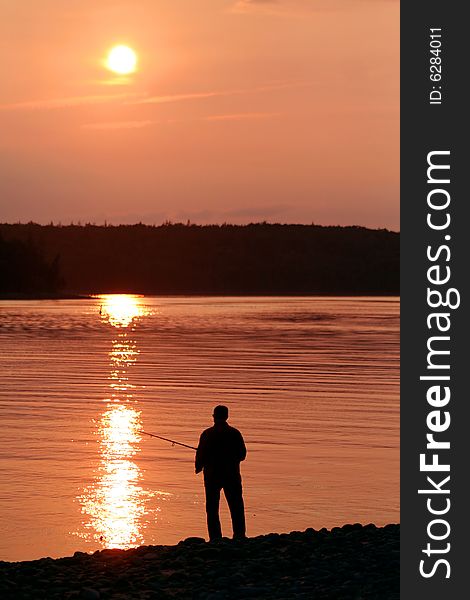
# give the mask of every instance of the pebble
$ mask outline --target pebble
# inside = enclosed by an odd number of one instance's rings
[[[100,592],[91,588],[83,588],[80,593],[80,600],[100,600],[101,596]]]
[[[178,544],[178,545],[185,544],[204,544],[206,543],[204,538],[198,537],[189,537],[187,538]]]
[[[144,553],[143,558],[146,560],[155,560],[159,558],[159,557],[158,553],[154,552],[149,552],[145,554]]]

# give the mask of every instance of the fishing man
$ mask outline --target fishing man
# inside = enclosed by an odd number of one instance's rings
[[[241,432],[227,424],[228,410],[226,406],[219,405],[215,407],[213,413],[214,425],[202,432],[196,453],[195,464],[195,470],[196,474],[203,470],[206,501],[207,524],[210,541],[220,539],[222,535],[219,513],[220,492],[223,489],[230,510],[234,539],[240,539],[245,538],[245,520],[240,463],[246,456],[246,448]]]

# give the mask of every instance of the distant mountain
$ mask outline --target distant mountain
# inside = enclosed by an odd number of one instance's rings
[[[199,225],[165,224],[160,226],[132,225],[113,226],[77,225],[62,226],[52,225],[45,226],[30,224],[0,224],[0,252],[0,277],[3,271],[19,289],[34,291],[34,286],[43,289],[46,281],[51,289],[77,293],[210,294],[235,295],[308,295],[322,294],[357,295],[399,295],[399,234],[385,230],[373,230],[360,227],[327,227],[312,225],[289,225],[262,223],[246,225]],[[29,248],[29,258],[19,258],[25,248]],[[18,247],[13,259],[11,254],[14,243]],[[32,272],[38,273],[35,282]]]

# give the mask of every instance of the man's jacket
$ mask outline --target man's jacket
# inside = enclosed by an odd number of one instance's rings
[[[216,477],[229,477],[239,475],[240,471],[239,466],[240,462],[244,460],[246,456],[246,449],[242,434],[237,430],[224,422],[214,424],[214,426],[207,429],[201,434],[198,447],[196,452],[195,465],[197,473],[203,470],[205,479]]]

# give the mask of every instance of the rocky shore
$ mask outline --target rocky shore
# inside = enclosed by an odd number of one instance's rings
[[[266,600],[276,599],[335,600],[399,600],[399,525],[392,524],[379,528],[374,525],[352,524],[338,528],[265,535],[240,541],[226,539],[208,544],[202,538],[189,538],[174,546],[144,546],[128,550],[107,549],[90,554],[77,552],[73,556],[54,560],[50,558],[14,563],[0,562],[0,599],[65,600],[188,599],[195,600],[251,599]]]

